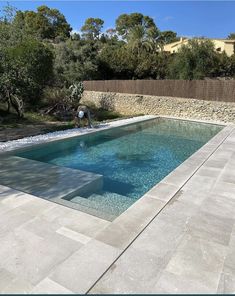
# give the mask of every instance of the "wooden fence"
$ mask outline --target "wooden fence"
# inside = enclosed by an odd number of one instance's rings
[[[91,91],[112,92],[123,93],[138,94],[160,96],[191,98],[214,101],[235,102],[235,80],[194,80],[190,81],[184,80],[101,80],[94,81],[84,81],[85,90]]]

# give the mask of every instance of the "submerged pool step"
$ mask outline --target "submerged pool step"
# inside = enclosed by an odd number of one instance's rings
[[[134,203],[137,200],[115,193],[106,191],[101,194],[92,194],[88,197],[83,197],[79,196],[73,197],[70,201],[70,202],[82,205],[91,208],[98,210],[96,211],[104,212],[117,217],[119,215]]]

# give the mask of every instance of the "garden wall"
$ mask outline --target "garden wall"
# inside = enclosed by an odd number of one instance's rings
[[[101,107],[108,110],[113,110],[125,115],[153,114],[154,115],[166,115],[184,118],[230,122],[235,123],[235,103],[231,102],[210,101],[188,98],[184,98],[164,96],[156,96],[132,94],[109,92],[85,91],[82,98],[83,103],[92,104],[96,105],[97,107]]]

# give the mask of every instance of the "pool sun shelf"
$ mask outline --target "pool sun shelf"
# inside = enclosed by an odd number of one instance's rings
[[[73,197],[73,196],[90,193],[91,194],[96,191],[102,189],[103,183],[103,176],[101,175],[79,170],[44,163],[37,161],[14,156],[9,156],[1,159],[0,162],[0,183],[3,185],[46,199],[58,199],[64,198],[68,199]]]

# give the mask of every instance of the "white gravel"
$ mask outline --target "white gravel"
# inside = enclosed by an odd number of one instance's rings
[[[103,123],[93,128],[76,128],[67,130],[52,132],[35,136],[27,137],[21,139],[10,141],[4,142],[0,142],[0,152],[4,152],[14,150],[14,149],[26,147],[32,145],[44,143],[49,142],[60,139],[64,139],[66,138],[73,137],[88,133],[113,127],[120,126],[127,124],[154,118],[157,116],[148,115],[144,115],[146,116],[141,116],[125,119],[123,119],[107,123]]]

